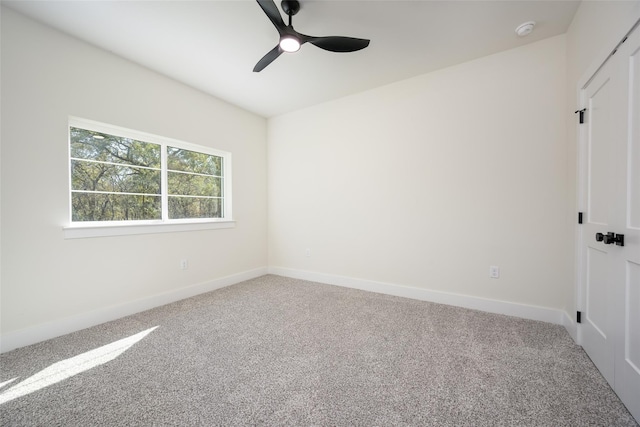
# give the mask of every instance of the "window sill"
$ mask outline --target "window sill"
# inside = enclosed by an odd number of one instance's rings
[[[232,220],[226,221],[210,221],[196,222],[174,223],[150,224],[103,225],[76,225],[63,227],[64,239],[71,239],[133,235],[177,232],[196,231],[218,229],[235,228],[236,222]]]

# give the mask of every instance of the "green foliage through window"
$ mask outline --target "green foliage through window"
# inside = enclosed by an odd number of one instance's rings
[[[225,218],[225,178],[224,174],[225,160],[224,154],[219,155],[191,150],[179,146],[138,140],[70,125],[71,222],[108,221],[150,221],[198,218]],[[163,194],[163,179],[166,184],[166,194]],[[163,199],[167,205],[163,212]]]
[[[222,214],[223,181],[222,172],[223,159],[221,157],[173,147],[167,147],[167,158],[168,170],[167,174],[168,186],[168,207],[170,219],[189,218],[220,218]]]

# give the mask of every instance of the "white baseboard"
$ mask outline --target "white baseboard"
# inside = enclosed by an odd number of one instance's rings
[[[0,338],[0,349],[1,353],[90,327],[177,301],[262,276],[268,273],[267,267],[263,267],[170,291],[144,298],[64,318],[16,331],[3,334]]]
[[[576,344],[580,344],[578,342],[578,337],[577,324],[574,320],[568,313],[563,311],[563,321],[562,323],[565,328]]]
[[[402,297],[461,307],[499,314],[546,322],[566,326],[564,318],[569,316],[561,310],[470,296],[386,283],[354,278],[279,267],[269,267],[268,272],[272,274],[333,285]]]
[[[263,267],[141,299],[64,318],[5,334],[0,337],[0,352],[5,352],[120,318],[187,298],[262,276],[268,273],[288,277],[385,294],[438,303],[557,324],[564,326],[575,342],[577,337],[576,325],[567,313],[561,310],[444,292],[335,275],[277,267]]]

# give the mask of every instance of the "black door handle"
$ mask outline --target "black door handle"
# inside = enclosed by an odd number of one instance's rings
[[[612,232],[608,232],[606,235],[602,233],[596,233],[596,241],[601,242],[605,244],[615,244],[619,246],[624,246],[624,234],[616,234]]]

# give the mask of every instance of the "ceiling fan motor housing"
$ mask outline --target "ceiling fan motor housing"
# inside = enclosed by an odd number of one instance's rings
[[[300,9],[300,4],[298,0],[283,0],[281,3],[282,10],[288,15],[291,16],[295,15]]]

